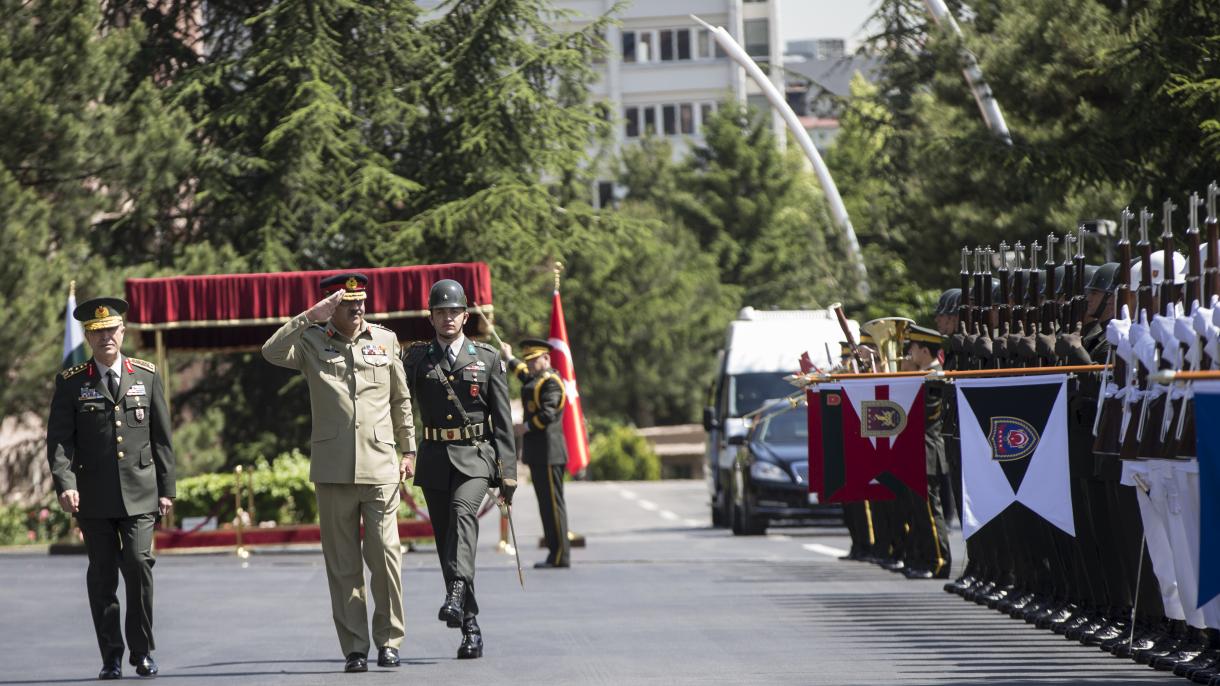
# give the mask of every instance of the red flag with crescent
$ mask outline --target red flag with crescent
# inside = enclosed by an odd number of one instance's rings
[[[553,295],[553,308],[550,323],[549,343],[554,347],[550,354],[552,366],[564,382],[566,398],[566,406],[563,416],[563,426],[568,456],[567,468],[570,474],[576,475],[588,466],[589,460],[588,441],[574,366],[569,345],[560,293],[557,288]]]

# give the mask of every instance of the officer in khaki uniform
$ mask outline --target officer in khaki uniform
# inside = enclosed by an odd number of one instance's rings
[[[411,476],[415,447],[410,393],[403,374],[396,335],[390,330],[363,320],[368,278],[355,272],[322,279],[321,286],[327,297],[280,328],[262,347],[263,356],[272,364],[301,371],[308,383],[313,421],[310,477],[315,485],[333,616],[348,672],[365,672],[370,647],[360,527],[364,523],[363,558],[371,573],[374,606],[372,639],[379,648],[378,665],[397,666],[404,632],[403,593],[401,583],[401,549],[397,523],[400,479]]]
[[[128,303],[118,298],[98,298],[79,304],[72,316],[82,323],[93,358],[58,375],[48,421],[47,452],[54,484],[63,510],[74,513],[84,538],[89,561],[86,580],[93,623],[104,664],[99,679],[121,679],[121,662],[125,647],[119,626],[120,606],[116,595],[119,571],[124,578],[127,603],[125,634],[131,650],[130,661],[140,676],[155,676],[159,669],[150,655],[155,646],[152,631],[153,593],[153,529],[157,516],[167,513],[175,496],[175,461],[171,446],[170,421],[162,383],[152,363],[122,355],[121,350],[125,329],[122,319]]]
[[[562,422],[566,396],[562,379],[550,366],[551,345],[543,339],[525,339],[520,343],[521,359],[512,358],[512,348],[503,343],[502,351],[510,370],[522,383],[521,391],[525,430],[522,447],[522,459],[530,468],[546,542],[549,552],[546,560],[535,564],[535,568],[570,568],[570,548],[563,486],[568,456]]]
[[[404,350],[404,370],[424,426],[415,481],[423,490],[434,531],[447,594],[437,617],[451,628],[461,628],[463,636],[457,655],[458,659],[481,658],[483,645],[473,582],[478,531],[477,511],[489,488],[498,486],[500,498],[509,505],[516,486],[516,457],[505,365],[498,350],[483,343],[465,339],[462,328],[469,316],[464,291],[458,282],[446,279],[433,284],[429,297],[430,320],[437,334],[433,341],[422,341]]]

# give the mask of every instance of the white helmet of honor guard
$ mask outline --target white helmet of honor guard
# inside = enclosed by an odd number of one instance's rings
[[[1154,286],[1161,284],[1164,279],[1164,250],[1159,250],[1151,254],[1151,264],[1152,268],[1151,281]],[[1174,250],[1173,255],[1173,265],[1174,269],[1173,284],[1184,284],[1187,270],[1186,258],[1180,253]],[[1129,285],[1133,289],[1137,289],[1141,283],[1142,275],[1142,260],[1135,257],[1131,268]]]

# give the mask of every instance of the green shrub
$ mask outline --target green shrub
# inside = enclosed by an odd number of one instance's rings
[[[630,426],[618,425],[608,427],[595,435],[590,446],[590,462],[588,470],[590,480],[656,480],[660,478],[661,471],[660,460],[646,439]]]
[[[73,526],[71,516],[63,511],[53,500],[51,504],[30,508],[25,508],[14,506],[0,506],[0,545],[16,545],[30,543],[48,543],[63,540],[69,536]]]

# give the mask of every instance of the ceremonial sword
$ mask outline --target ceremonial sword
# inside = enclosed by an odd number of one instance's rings
[[[501,500],[498,504],[502,514],[508,520],[515,558],[520,586],[524,589],[524,580],[515,533],[515,529],[511,513],[511,505]]]

